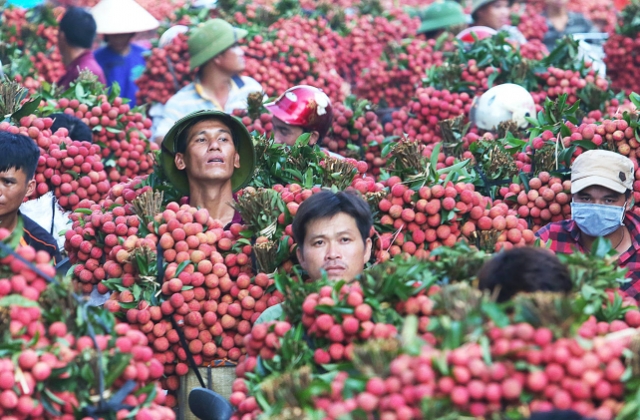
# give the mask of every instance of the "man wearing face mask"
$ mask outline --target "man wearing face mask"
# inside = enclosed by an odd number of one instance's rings
[[[630,211],[634,203],[632,195],[634,176],[634,166],[631,160],[617,153],[601,150],[593,150],[582,153],[574,162],[571,169],[572,219],[551,223],[539,230],[536,234],[543,242],[549,242],[551,251],[562,253],[570,253],[577,249],[581,252],[589,252],[596,238],[603,237],[609,240],[616,251],[619,266],[628,269],[632,281],[621,286],[629,296],[640,298],[640,223],[640,218]]]

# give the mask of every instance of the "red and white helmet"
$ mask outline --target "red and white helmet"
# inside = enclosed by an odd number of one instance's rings
[[[456,38],[464,42],[468,43],[472,43],[478,40],[489,38],[497,34],[497,31],[489,27],[483,26],[474,26],[469,28],[465,29],[457,34]]]
[[[331,101],[328,97],[322,90],[312,86],[304,85],[299,85],[289,89],[275,101],[270,103],[265,104],[266,109],[274,116],[289,125],[301,127],[307,131],[317,131],[319,134],[319,140],[323,138],[331,127],[333,114]]]
[[[519,85],[507,83],[493,87],[474,100],[470,114],[470,121],[479,128],[484,130],[493,131],[497,130],[500,123],[507,121],[515,121],[520,128],[525,128],[528,124],[526,117],[536,117],[536,108],[533,98],[529,92]]]

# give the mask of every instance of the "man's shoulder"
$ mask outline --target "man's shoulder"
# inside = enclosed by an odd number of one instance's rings
[[[198,96],[193,82],[186,85],[179,90],[166,102],[165,106],[168,106],[179,103],[179,102],[188,99],[192,99]]]
[[[551,239],[555,239],[558,235],[563,233],[568,234],[571,229],[572,220],[562,220],[564,221],[551,222],[541,228],[535,233],[536,237],[544,240]]]
[[[251,77],[247,76],[241,76],[241,80],[242,80],[244,84],[243,89],[255,89],[256,91],[260,91],[263,89],[261,85],[258,81]]]
[[[130,52],[134,54],[143,54],[148,51],[148,49],[140,45],[135,43],[131,43],[130,46]]]
[[[26,242],[36,250],[43,250],[53,255],[59,253],[57,242],[49,232],[48,232],[37,223],[23,214],[21,214],[23,222],[24,238]]]
[[[95,50],[93,53],[94,57],[97,61],[101,61],[105,59],[107,59],[111,56],[110,52],[106,46],[105,46]]]
[[[195,105],[204,101],[198,94],[193,83],[189,83],[176,92],[164,105],[164,112],[179,111],[186,111],[186,113],[190,112],[191,105]]]
[[[640,216],[632,212],[627,212],[625,216],[627,222],[627,226],[634,240],[640,241]]]

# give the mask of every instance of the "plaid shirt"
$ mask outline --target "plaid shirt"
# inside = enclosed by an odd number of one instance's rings
[[[640,217],[632,213],[627,212],[624,222],[630,233],[632,242],[632,246],[626,251],[619,256],[618,263],[620,267],[628,269],[628,274],[631,281],[622,285],[621,288],[628,295],[638,300],[640,300]],[[581,232],[576,224],[572,219],[548,224],[539,230],[535,235],[544,242],[551,241],[550,249],[557,253],[569,254],[577,250],[580,252],[585,252],[579,241]]]

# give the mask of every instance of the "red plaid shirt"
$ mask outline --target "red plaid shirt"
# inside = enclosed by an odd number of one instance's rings
[[[626,212],[625,224],[631,234],[632,246],[626,251],[619,256],[618,263],[620,267],[628,269],[628,275],[631,281],[621,285],[621,289],[628,295],[638,300],[640,300],[640,217],[632,213]],[[536,232],[536,236],[544,242],[551,241],[550,245],[550,249],[557,253],[569,254],[573,252],[577,249],[580,252],[585,252],[579,241],[581,232],[576,223],[572,219],[548,224]]]

